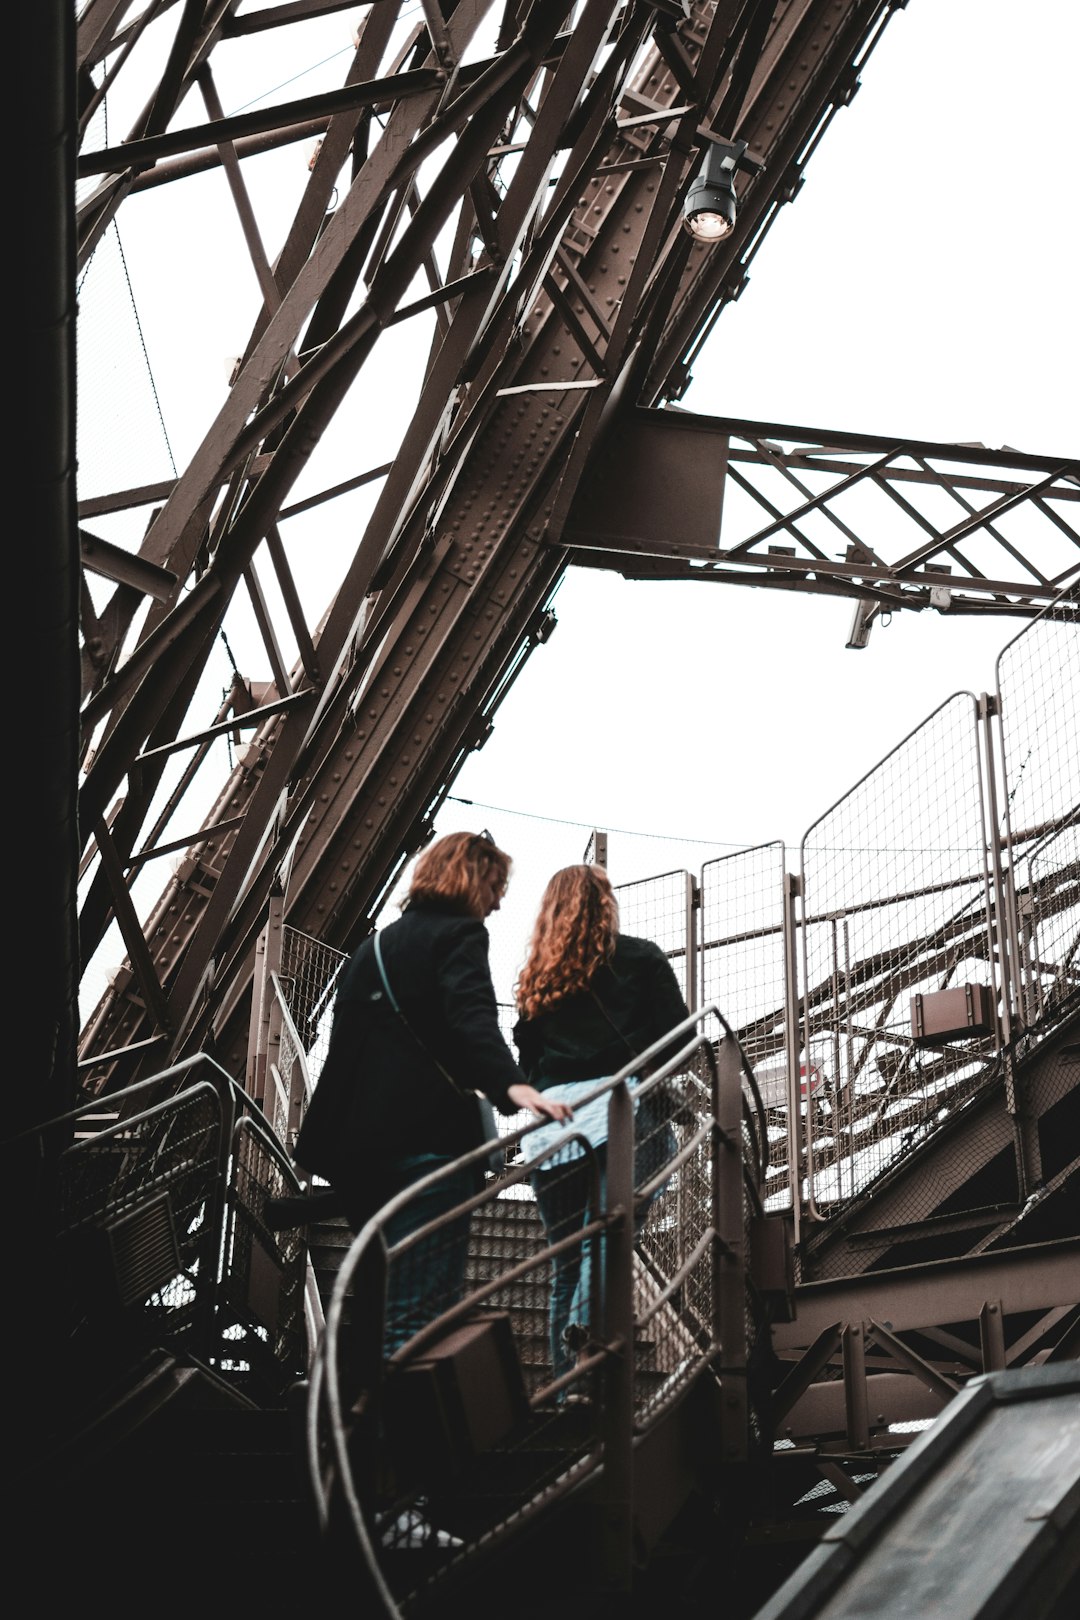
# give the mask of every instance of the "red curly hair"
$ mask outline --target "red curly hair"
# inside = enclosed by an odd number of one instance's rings
[[[461,832],[447,835],[433,843],[417,860],[403,907],[415,899],[434,898],[457,901],[468,914],[483,920],[487,914],[488,886],[492,876],[498,880],[501,894],[505,892],[512,866],[511,857],[496,846],[489,835]]]
[[[566,997],[586,989],[598,968],[612,956],[619,928],[618,904],[609,877],[602,866],[583,864],[564,868],[554,873],[543,893],[525,964],[515,986],[516,1006],[525,1017],[533,1017]]]

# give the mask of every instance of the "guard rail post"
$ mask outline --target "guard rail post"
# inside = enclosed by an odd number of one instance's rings
[[[716,1261],[714,1273],[715,1336],[719,1339],[722,1400],[722,1457],[725,1462],[740,1461],[747,1455],[749,1418],[747,1381],[745,1216],[743,1176],[742,1058],[737,1041],[727,1032],[719,1043],[716,1080],[713,1186]]]
[[[633,1302],[634,1233],[634,1116],[629,1090],[625,1081],[613,1089],[609,1102],[606,1164],[605,1217],[617,1212],[603,1235],[603,1306],[604,1338],[608,1351],[602,1375],[603,1397],[599,1435],[603,1449],[602,1500],[602,1564],[606,1588],[612,1596],[629,1594],[632,1580],[633,1528],[634,1333]]]

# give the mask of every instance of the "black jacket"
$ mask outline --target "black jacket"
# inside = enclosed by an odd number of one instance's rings
[[[507,1088],[524,1080],[500,1028],[488,957],[488,934],[484,923],[448,902],[414,900],[379,936],[387,976],[397,1002],[427,1051],[423,1051],[395,1014],[384,993],[370,935],[344,964],[337,988],[328,1053],[294,1148],[297,1164],[342,1188],[370,1187],[373,1196],[394,1186],[393,1168],[401,1159],[428,1152],[457,1157],[482,1141],[474,1098],[462,1098],[426,1053],[434,1054],[463,1089],[484,1091],[502,1113],[514,1113]]]
[[[620,934],[611,960],[597,971],[589,989],[569,996],[533,1018],[520,1017],[512,1031],[522,1068],[531,1084],[541,1090],[558,1083],[596,1078],[612,1074],[690,1015],[673,969],[663,950],[650,940]]]

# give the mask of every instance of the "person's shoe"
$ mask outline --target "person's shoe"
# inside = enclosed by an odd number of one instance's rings
[[[577,1322],[569,1322],[562,1330],[562,1343],[567,1351],[576,1355],[583,1351],[589,1342],[589,1332],[587,1327]]]
[[[447,1549],[463,1546],[462,1539],[436,1527],[426,1519],[421,1511],[422,1503],[418,1502],[400,1514],[390,1527],[388,1545],[392,1550]]]
[[[563,1343],[567,1350],[574,1355],[574,1366],[580,1368],[601,1350],[602,1346],[590,1336],[589,1328],[579,1323],[571,1323],[563,1331]]]

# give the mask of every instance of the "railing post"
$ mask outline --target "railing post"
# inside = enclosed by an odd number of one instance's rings
[[[802,894],[802,879],[794,874],[784,873],[783,930],[785,1009],[785,1039],[787,1074],[788,1120],[788,1166],[793,1217],[793,1241],[797,1251],[801,1235],[803,1170],[809,1175],[809,1143],[804,1145],[801,1112],[800,1066],[801,1060],[801,1015],[797,961],[797,938],[796,901]],[[808,1197],[812,1193],[808,1183]]]
[[[688,1010],[693,1013],[699,1010],[702,998],[702,969],[699,963],[699,925],[701,898],[700,887],[691,873],[685,872],[685,944],[686,948],[685,993]]]
[[[219,1305],[224,1279],[231,1234],[230,1222],[235,1219],[235,1139],[237,1120],[236,1098],[233,1079],[215,1067],[213,1071],[220,1105],[220,1132],[217,1146],[218,1166],[210,1215],[211,1234],[208,1241],[213,1260],[206,1279],[199,1308],[200,1327],[195,1338],[202,1337],[201,1354],[211,1366],[219,1366],[222,1355],[218,1324],[220,1314]]]
[[[1022,1004],[1019,976],[1020,956],[1011,860],[1007,870],[1002,862],[997,797],[997,767],[991,719],[999,713],[997,698],[984,693],[978,699],[977,712],[983,728],[985,769],[987,792],[988,841],[991,859],[996,929],[990,930],[988,967],[993,976],[995,957],[1000,964],[999,998],[1001,1019],[999,1040],[1006,1046],[1010,1044],[1013,1024]]]
[[[862,1451],[869,1449],[870,1433],[864,1326],[859,1322],[846,1325],[842,1332],[842,1353],[847,1439],[852,1446]]]
[[[625,1082],[614,1089],[609,1102],[604,1209],[623,1212],[603,1233],[603,1314],[605,1343],[615,1350],[607,1356],[603,1372],[603,1404],[599,1429],[603,1452],[602,1505],[602,1574],[605,1587],[612,1596],[628,1595],[632,1585],[633,1533],[634,1312],[633,1308],[634,1224],[634,1117],[629,1090]]]
[[[1012,1038],[1026,1023],[1023,969],[1008,812],[1006,807],[1007,863],[1002,862],[996,787],[997,768],[992,725],[993,717],[1001,717],[998,699],[983,693],[978,702],[978,714],[984,729],[988,811],[997,943],[996,956],[1001,965],[999,997],[1001,1019],[997,1050],[1004,1048],[1004,1072],[1006,1103],[1013,1125],[1020,1197],[1024,1199],[1042,1180],[1040,1139],[1025,1097],[1018,1094]],[[989,930],[989,963],[992,974],[995,957],[993,930]]]
[[[276,1016],[276,998],[273,991],[272,974],[280,974],[283,951],[284,896],[276,887],[268,902],[266,923],[257,940],[253,978],[245,1088],[248,1096],[265,1109],[269,1065],[274,1060],[280,1040],[280,1021]]]
[[[601,866],[606,870],[608,863],[608,833],[594,828],[591,832],[583,857],[584,863]]]
[[[747,1456],[749,1424],[747,1376],[746,1287],[746,1250],[743,1176],[742,1073],[741,1054],[734,1037],[725,1034],[719,1045],[714,1105],[715,1131],[713,1177],[714,1226],[718,1237],[714,1245],[714,1337],[722,1347],[720,1372],[722,1399],[721,1448],[723,1462],[740,1461]]]

